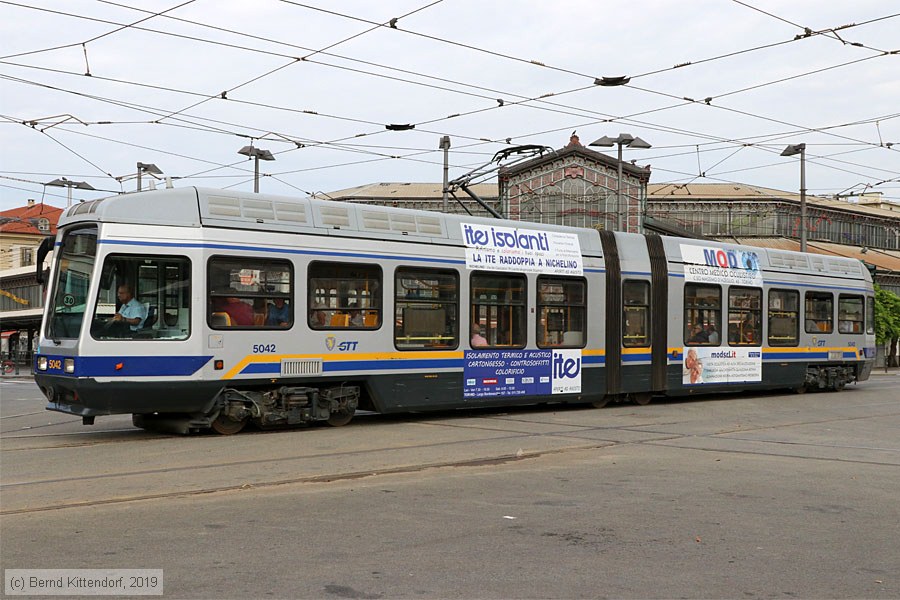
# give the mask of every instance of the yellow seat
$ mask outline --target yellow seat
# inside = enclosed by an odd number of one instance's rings
[[[373,327],[377,326],[378,322],[378,313],[369,313],[364,316],[364,327]]]
[[[331,316],[330,327],[349,327],[349,315],[340,313],[336,313]]]
[[[213,312],[211,316],[211,325],[214,327],[231,327],[232,325],[231,319],[229,314],[225,312]]]

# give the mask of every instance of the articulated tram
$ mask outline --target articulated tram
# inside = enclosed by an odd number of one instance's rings
[[[132,414],[135,425],[184,432],[210,429],[227,435],[251,423],[263,428],[318,422],[345,425],[358,409],[384,413],[551,402],[604,404],[609,401],[649,402],[652,397],[757,389],[835,390],[869,377],[875,357],[873,285],[866,269],[855,260],[697,240],[612,232],[384,207],[186,187],[121,195],[74,205],[60,219],[34,376],[53,410],[81,416],[86,425],[101,415]]]

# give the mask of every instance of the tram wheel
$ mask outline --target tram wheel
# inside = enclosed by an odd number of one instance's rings
[[[650,403],[653,395],[649,392],[642,392],[633,394],[632,395],[632,399],[635,404],[642,405],[646,405]]]
[[[603,395],[599,400],[595,400],[590,404],[595,408],[604,408],[609,402],[611,398],[607,395]]]
[[[223,435],[233,435],[239,433],[245,426],[248,420],[235,420],[223,415],[219,415],[211,424],[211,428],[217,433]]]
[[[336,413],[332,413],[326,421],[329,426],[335,427],[339,427],[347,425],[352,419],[354,415],[354,412],[340,412]]]
[[[808,391],[808,387],[805,384],[798,387],[794,388],[794,392],[797,394],[804,394]]]

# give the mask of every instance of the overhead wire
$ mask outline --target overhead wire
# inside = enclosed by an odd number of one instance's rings
[[[771,85],[782,81],[786,81],[791,79],[818,72],[820,71],[813,71],[811,72],[802,74],[798,74],[790,77],[761,84],[738,90],[735,90],[707,98],[707,103],[713,99],[735,94],[744,91],[767,85]],[[546,95],[528,98],[519,96],[525,100],[523,101],[516,102],[513,104],[524,104],[529,101],[540,101],[549,96],[557,96],[591,89],[593,85],[590,86],[585,86],[552,94],[546,94]],[[479,109],[465,113],[460,113],[452,115],[448,117],[433,119],[430,121],[426,121],[419,124],[426,124],[440,121],[441,119],[454,118],[467,115],[474,114],[497,108],[496,106],[486,108]],[[222,44],[221,42],[206,40],[192,36],[184,36],[181,34],[175,34],[171,32],[166,32],[150,29],[145,29],[148,31],[170,35],[175,35],[179,37],[183,37],[199,41],[218,44]],[[331,65],[327,63],[316,63],[326,66],[330,66],[336,68],[341,68],[365,73],[370,75],[382,77],[388,77],[383,75],[359,70],[348,69],[339,65]],[[854,24],[851,26],[859,26],[900,15],[890,15],[878,18],[879,19],[872,19],[859,24]],[[172,15],[164,15],[165,18],[174,19],[184,22],[194,24],[200,26],[204,26],[206,25],[192,21],[171,16]],[[425,85],[429,87],[437,87],[446,91],[451,91],[458,92],[454,90],[447,90],[447,88],[441,88],[438,86],[430,86],[427,84],[423,84],[420,82],[414,82],[397,78],[395,79],[418,85]],[[676,105],[654,109],[647,112],[658,112],[662,110],[666,110],[684,105],[684,103],[680,103]],[[272,40],[268,38],[261,38],[274,43],[283,44],[300,48],[292,44],[287,44],[276,40]],[[853,64],[853,61],[847,63],[843,63],[840,65],[835,65],[828,68],[836,68],[841,66],[845,66],[849,64]],[[381,27],[385,24],[376,24],[373,22],[369,22],[374,25],[373,28]],[[239,33],[222,28],[213,28],[218,30],[227,31],[233,33]],[[694,100],[681,98],[681,100],[685,100],[685,103],[694,102]],[[335,14],[340,15],[342,14],[334,11],[326,11],[330,14]],[[635,87],[635,89],[652,92],[654,91]],[[411,12],[416,12],[434,4],[433,2],[432,4]],[[243,49],[252,51],[256,51],[256,49],[241,47]],[[570,107],[566,107],[575,110],[584,111],[587,109],[578,109]],[[123,6],[113,2],[107,2],[108,4],[112,4],[118,6]],[[734,55],[734,52],[727,55],[722,55],[722,57]],[[427,77],[428,76],[418,73],[417,76]],[[767,117],[760,115],[756,115],[760,118],[764,119]],[[268,54],[275,54],[268,51],[261,51]],[[223,44],[227,46],[237,47],[230,44]],[[79,15],[74,15],[82,18],[86,18]],[[353,18],[346,15],[342,15],[348,18]],[[677,98],[676,96],[670,95],[670,97]],[[691,64],[699,64],[699,62],[695,62]],[[481,95],[475,95],[479,97],[485,97]],[[788,42],[797,40],[794,40],[788,40]],[[388,69],[392,67],[384,67]],[[654,71],[658,73],[662,71]],[[267,74],[275,71],[273,70]],[[843,27],[849,27],[848,25]],[[874,58],[873,56],[868,58]],[[865,58],[860,60],[866,60]],[[283,65],[282,68],[287,65]],[[827,68],[821,70],[827,70]],[[460,82],[454,82],[458,84]],[[634,87],[633,85],[628,87]]]
[[[305,114],[314,114],[325,117],[360,122],[346,116],[324,114],[313,111],[299,110],[286,107],[280,107],[263,103],[254,103],[247,101],[236,100],[234,101],[247,103],[274,109],[287,110],[293,112],[302,112]],[[108,80],[127,84],[145,86],[180,93],[191,94],[203,97],[202,93],[176,89],[174,88],[124,80],[108,78],[103,78]],[[615,121],[626,122],[630,119],[634,122],[647,126],[653,127],[653,125],[648,123],[633,121],[633,116],[653,111],[646,111],[643,113],[636,113],[632,115],[617,117],[610,115],[603,119],[603,121]],[[77,73],[55,69],[48,69],[44,67],[33,67],[29,65],[18,65],[28,68],[34,68],[73,75],[79,75]],[[673,129],[668,127],[663,127],[659,130],[668,131],[673,131]],[[376,126],[380,124],[369,121],[362,122]],[[698,135],[698,132],[685,132],[692,135]],[[567,128],[571,125],[567,125],[561,129]],[[442,120],[436,119],[432,122]],[[684,104],[680,102],[679,106]],[[661,109],[655,109],[656,112]],[[811,128],[805,128],[806,131]],[[439,134],[444,132],[435,132]],[[675,96],[669,95],[674,98]]]
[[[84,46],[88,43],[95,41],[123,30],[134,27],[140,23],[187,5],[192,3],[196,0],[186,0],[185,2],[165,10],[157,12],[147,11],[151,13],[150,16],[138,20],[130,24],[120,24],[115,30],[78,42],[37,50],[6,56],[2,58],[9,58],[23,56],[40,53],[77,46]],[[48,12],[71,16],[71,14],[40,7],[35,7],[5,0],[1,3],[23,8],[27,8],[41,10]]]
[[[250,79],[230,88],[218,95],[214,95],[207,98],[164,117],[163,119],[179,114],[218,97],[225,99],[227,94],[267,77],[288,67],[294,65],[303,60],[303,58],[298,58]],[[382,25],[377,25],[362,32],[355,34],[333,43],[320,50],[323,51],[333,48],[348,41],[355,39],[379,28]],[[440,3],[443,0],[437,0],[410,12],[403,16],[405,17]],[[316,54],[319,50],[311,54]]]
[[[850,45],[878,51],[885,52],[884,50],[872,47],[859,42],[848,42],[841,38],[837,31],[856,26],[857,24],[844,25],[836,28],[831,28],[815,31],[810,28],[791,21],[755,6],[749,4],[740,0],[731,0],[735,3],[768,16],[797,28],[803,30],[804,34],[798,34],[795,39],[820,35],[834,39],[846,45]],[[865,23],[870,23],[875,22],[884,18],[884,17],[868,21]]]
[[[546,96],[553,95],[557,96],[565,94],[572,93],[578,91],[582,91],[588,89],[590,89],[594,86],[583,86],[585,87],[580,87],[573,90],[569,90],[562,92],[558,92],[555,94],[549,94],[539,97],[527,98],[527,100],[534,100],[538,101]],[[679,99],[685,101],[675,105],[653,109],[644,113],[645,114],[652,112],[658,112],[662,110],[667,110],[676,107],[685,105],[686,103],[695,102],[690,99]],[[170,35],[178,35],[181,37],[186,37],[199,41],[206,41],[210,43],[221,43],[219,42],[214,42],[191,36],[180,36],[180,34],[173,34],[170,32],[160,32],[157,30],[148,29],[148,31],[163,33]],[[492,107],[475,110],[465,114],[474,114],[478,112],[483,112],[492,108],[497,108],[495,107]],[[193,22],[168,15],[165,15],[165,18],[175,19],[186,22],[193,23]],[[463,114],[455,114],[448,117],[444,117],[444,119],[449,118],[455,118],[459,116],[463,116]],[[719,96],[730,95],[742,90],[738,90],[736,91],[728,92]],[[430,121],[424,123],[437,122],[443,119],[434,119]],[[372,73],[368,73],[372,75],[385,77],[386,76]],[[653,90],[646,90],[642,88],[634,88],[636,89],[640,89],[643,91],[649,91],[653,92]],[[406,81],[409,83],[421,84],[421,82],[412,82]],[[802,76],[802,74],[793,76],[794,78],[797,77]],[[613,118],[609,120],[622,120],[617,118]],[[760,87],[768,84],[761,84],[756,87]],[[523,102],[518,102],[515,104],[526,104]],[[673,98],[678,98],[673,95],[668,95]],[[122,6],[115,3],[109,2],[111,4],[115,4],[118,6]],[[255,49],[249,48],[243,48],[249,50],[253,50]],[[763,116],[759,116],[759,118],[767,118]],[[343,68],[338,66],[334,66],[337,68]],[[583,109],[573,109],[576,110],[585,110]],[[881,18],[889,18],[890,16]],[[710,100],[713,98],[709,98],[706,100]],[[198,93],[198,95],[204,95],[199,93]],[[79,15],[72,15],[75,16],[81,16]],[[784,80],[790,79],[789,77]],[[225,31],[231,31],[230,29]],[[592,110],[587,112],[593,112]],[[275,42],[278,43],[283,43],[281,42]],[[753,89],[751,88],[745,88],[748,89]],[[873,20],[869,22],[875,21]],[[771,84],[772,82],[768,83]]]
[[[622,119],[617,118],[613,117],[613,118],[604,119],[607,121],[622,120]],[[815,130],[811,128],[807,128],[806,130],[813,131],[811,130]],[[439,121],[444,119],[438,119],[433,122]],[[579,88],[579,90],[584,89],[588,89],[586,88]],[[382,25],[384,24],[380,25],[378,26],[384,26]],[[329,12],[333,12],[331,11],[326,11]],[[730,92],[733,93],[737,93],[735,92]],[[277,107],[272,107],[275,108],[279,108]],[[335,117],[338,118],[342,118],[340,117]],[[370,134],[365,134],[368,135],[372,135]],[[516,136],[519,137],[523,137],[521,136]],[[887,18],[889,17],[885,17],[883,18]],[[325,116],[329,116],[331,115],[327,115]],[[296,4],[298,3],[293,3]],[[587,86],[590,87],[592,86]],[[567,92],[562,92],[565,93]],[[580,110],[582,109],[577,109]],[[455,114],[454,117],[456,116]],[[796,126],[799,127],[801,126]],[[470,138],[473,139],[475,138]]]
[[[392,156],[389,158],[408,158],[406,157],[400,157]],[[879,117],[879,119],[883,120],[886,118],[884,117]],[[142,108],[142,110],[146,110],[146,108]],[[342,163],[342,165],[346,165],[346,163]],[[232,133],[233,135],[233,131],[228,133]],[[423,162],[427,162],[429,161],[425,161]],[[891,116],[887,117],[890,118],[890,117]],[[365,161],[368,162],[370,161]]]

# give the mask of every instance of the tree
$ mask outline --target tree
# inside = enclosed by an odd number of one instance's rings
[[[876,284],[875,289],[875,323],[876,343],[880,346],[889,342],[889,350],[885,358],[888,366],[894,367],[898,366],[898,340],[900,340],[900,296],[889,291],[883,290]]]

